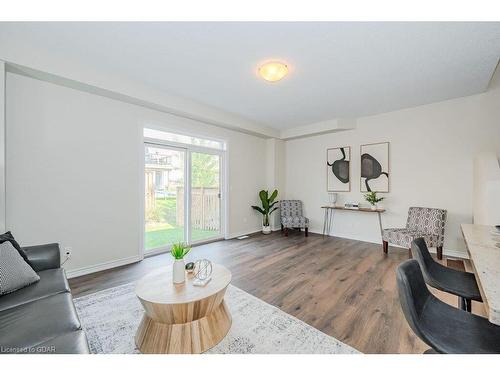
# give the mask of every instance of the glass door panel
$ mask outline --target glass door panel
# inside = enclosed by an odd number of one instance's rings
[[[221,233],[221,207],[220,174],[221,157],[219,155],[199,152],[191,152],[191,189],[190,196],[191,200],[190,231],[191,242],[203,241],[211,238],[220,237]]]
[[[145,144],[145,227],[144,246],[146,252],[165,247],[169,247],[173,242],[186,241],[185,234],[185,201],[184,197],[185,191],[185,150],[157,145]]]

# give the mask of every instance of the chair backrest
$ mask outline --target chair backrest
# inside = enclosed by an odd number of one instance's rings
[[[299,200],[281,200],[280,203],[280,216],[283,217],[287,217],[302,216],[302,202]]]
[[[396,275],[398,291],[400,302],[403,312],[408,323],[412,329],[422,340],[430,345],[422,330],[420,322],[420,317],[424,307],[429,298],[433,298],[426,285],[418,262],[415,260],[408,260],[399,265]]]
[[[408,213],[406,228],[416,230],[423,233],[432,234],[438,236],[438,246],[442,246],[444,241],[444,235],[447,211],[443,209],[428,208],[420,207],[410,207]]]
[[[436,263],[432,257],[429,251],[426,243],[424,238],[418,238],[413,240],[411,245],[411,249],[413,257],[419,264],[424,279],[426,283],[432,286],[435,286],[434,280],[431,274],[430,270],[432,266]]]

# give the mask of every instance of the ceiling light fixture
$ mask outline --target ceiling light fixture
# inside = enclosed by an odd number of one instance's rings
[[[274,61],[272,62],[268,62],[264,64],[260,67],[258,71],[261,77],[265,80],[269,82],[275,82],[280,80],[285,77],[288,73],[288,66],[283,63]]]

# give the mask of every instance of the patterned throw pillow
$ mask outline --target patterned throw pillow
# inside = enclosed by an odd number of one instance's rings
[[[0,245],[0,296],[15,291],[40,280],[39,276],[21,256],[18,251],[14,247],[11,242],[7,241]]]
[[[26,254],[14,237],[10,231],[8,231],[5,233],[0,235],[0,244],[5,242],[7,241],[9,242],[16,248],[19,253],[27,263],[31,265],[28,259]]]

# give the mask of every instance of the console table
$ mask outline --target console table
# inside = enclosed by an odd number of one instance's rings
[[[374,210],[370,208],[349,208],[342,206],[322,206],[321,208],[325,210],[324,219],[323,232],[323,236],[331,233],[332,224],[333,224],[334,211],[337,210],[360,212],[377,213],[380,231],[382,233],[381,213],[385,212],[385,209],[378,209],[378,208]]]

